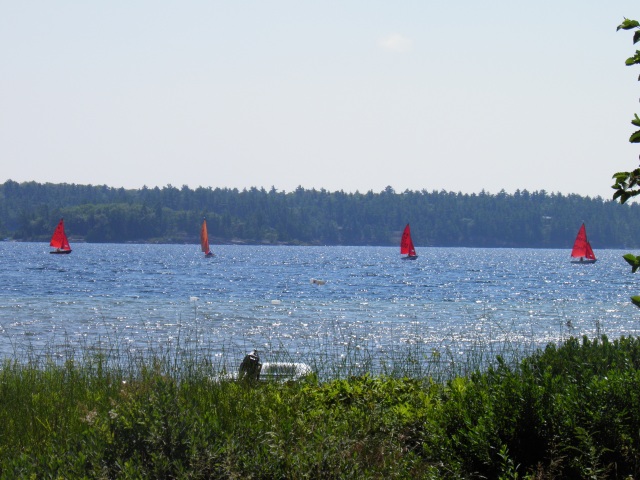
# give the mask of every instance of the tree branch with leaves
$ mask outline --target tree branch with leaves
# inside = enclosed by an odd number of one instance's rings
[[[615,191],[613,196],[613,200],[619,200],[622,205],[628,200],[640,194],[640,166],[634,170],[629,172],[618,172],[613,175],[615,182],[612,187]],[[617,27],[617,31],[622,30],[635,30],[633,37],[633,44],[640,42],[640,22],[625,18],[623,22]],[[640,268],[640,257],[632,254],[627,254],[622,257],[631,265],[633,274]],[[631,57],[627,58],[625,62],[626,66],[640,65],[640,50],[636,50],[635,54]],[[640,130],[636,130],[629,138],[629,143],[640,143]],[[640,117],[635,113],[631,123],[636,127],[640,127]],[[630,299],[636,306],[640,307],[640,296],[634,296]],[[640,82],[640,75],[638,79]]]

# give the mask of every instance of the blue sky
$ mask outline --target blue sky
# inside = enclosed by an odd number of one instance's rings
[[[637,167],[640,148],[628,144],[633,114],[640,111],[639,71],[623,63],[635,51],[630,32],[615,32],[623,17],[640,18],[637,2],[618,0],[609,2],[540,0],[536,2],[490,1],[291,1],[141,0],[108,2],[0,0],[0,180],[88,184],[130,188],[162,186],[260,187],[291,191],[297,187],[351,191],[412,190],[477,192],[524,189],[611,198],[611,174]]]

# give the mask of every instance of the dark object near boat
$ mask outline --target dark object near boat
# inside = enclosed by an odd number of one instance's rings
[[[240,366],[238,379],[241,380],[247,379],[248,380],[253,380],[258,381],[262,367],[262,364],[256,350],[255,350],[245,356]]]

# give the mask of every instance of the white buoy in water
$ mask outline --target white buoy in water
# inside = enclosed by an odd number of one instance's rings
[[[276,299],[272,300],[271,299],[271,303],[274,305],[278,305],[281,304],[281,301]]]

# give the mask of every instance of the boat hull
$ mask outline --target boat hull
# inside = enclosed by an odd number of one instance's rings
[[[596,262],[598,260],[594,259],[586,259],[582,260],[571,260],[571,263],[574,264],[592,264]]]
[[[264,381],[297,381],[311,374],[312,370],[310,366],[304,363],[292,362],[265,362],[262,366],[259,376],[259,380]]]
[[[49,252],[51,254],[67,254],[71,253],[71,250],[54,250]]]
[[[404,260],[415,260],[419,257],[416,255],[414,256],[405,256],[401,258]]]

